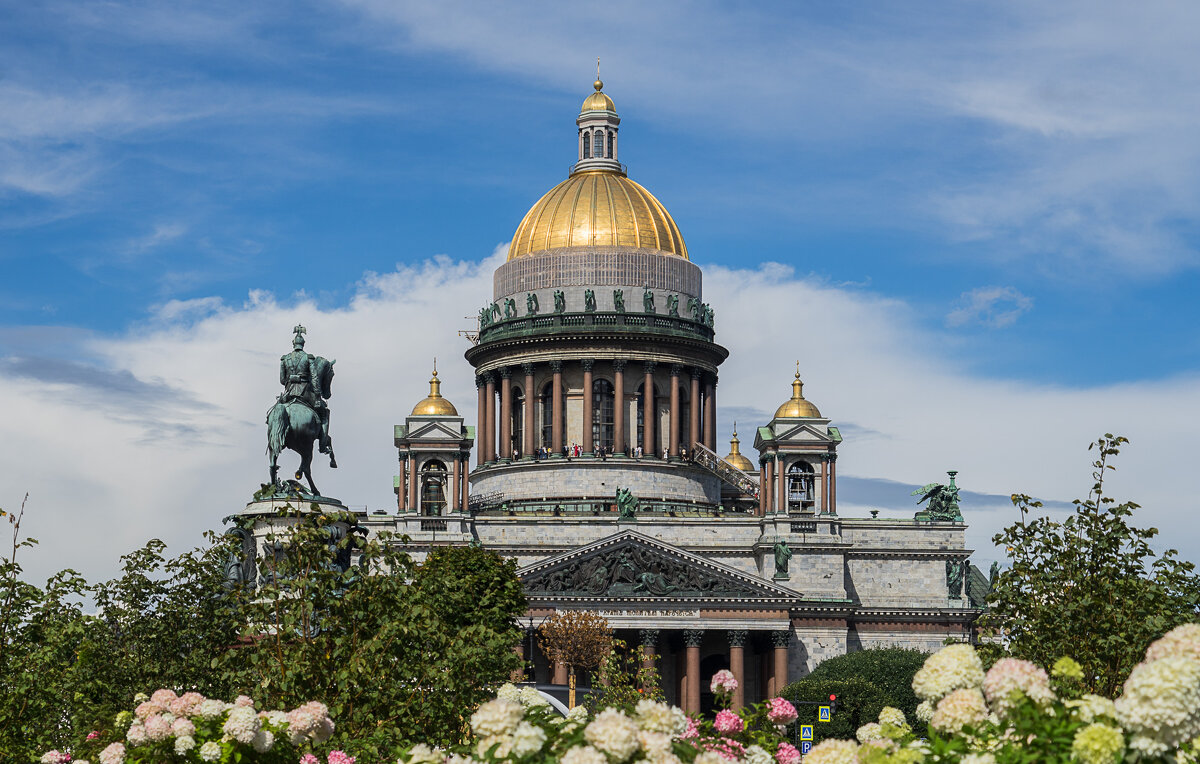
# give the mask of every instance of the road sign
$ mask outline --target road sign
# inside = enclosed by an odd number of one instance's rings
[[[814,743],[810,740],[801,741],[800,748],[800,753],[803,755],[807,755],[811,750]]]
[[[813,741],[814,735],[814,725],[801,725],[800,730],[800,735],[801,741]]]
[[[830,706],[819,706],[818,710],[819,714],[818,718],[820,722],[831,722],[831,710]]]

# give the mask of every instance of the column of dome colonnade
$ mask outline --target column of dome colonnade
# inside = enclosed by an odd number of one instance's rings
[[[716,376],[705,369],[672,364],[665,373],[658,362],[624,358],[590,358],[534,362],[515,359],[513,363],[500,365],[476,377],[479,444],[476,467],[509,462],[514,454],[520,460],[536,459],[538,448],[545,448],[550,456],[562,454],[564,447],[574,442],[581,445],[581,455],[591,455],[603,447],[607,456],[628,457],[634,453],[633,445],[642,445],[642,458],[679,457],[696,442],[713,449],[716,411],[715,400]],[[612,437],[597,440],[596,382],[611,384],[613,405]],[[574,439],[569,428],[565,427],[568,400],[578,399],[581,415]],[[629,363],[638,363],[640,382],[637,392],[627,392],[626,373]],[[631,410],[642,431],[642,437],[629,442]],[[549,398],[550,422],[545,421],[537,404]],[[537,379],[543,379],[553,387],[548,397],[538,391]],[[582,377],[580,388],[569,387],[567,378]],[[596,375],[597,362],[607,364],[603,377]],[[519,412],[512,405],[516,399],[524,400]],[[690,377],[690,385],[685,389],[681,377]],[[548,441],[541,437],[542,431],[553,434]],[[648,385],[651,395],[644,395]]]

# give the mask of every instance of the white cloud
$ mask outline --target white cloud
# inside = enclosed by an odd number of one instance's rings
[[[946,325],[954,327],[975,323],[991,328],[1003,328],[1011,325],[1022,315],[1033,308],[1033,299],[1021,293],[1013,287],[989,286],[974,289],[963,293],[959,300],[959,305],[946,316]]]
[[[115,337],[72,336],[78,348],[68,363],[36,355],[45,343],[28,344],[4,363],[6,414],[0,420],[0,461],[9,469],[0,504],[9,509],[31,492],[26,529],[43,544],[24,561],[37,576],[69,564],[93,577],[113,573],[118,554],[156,536],[180,550],[242,506],[266,476],[263,415],[277,391],[277,366],[297,322],[309,328],[309,350],[338,359],[331,422],[340,468],[316,465],[317,485],[350,504],[389,510],[396,457],[390,431],[424,395],[433,356],[437,356],[444,393],[473,425],[475,390],[458,329],[472,326],[475,307],[490,294],[492,270],[502,261],[504,247],[480,264],[438,258],[390,273],[364,275],[356,295],[345,305],[323,309],[303,294],[286,299],[255,291],[238,307],[203,301],[160,309],[151,322]],[[1001,496],[1017,491],[1063,501],[1086,493],[1090,485],[1085,444],[1105,430],[1133,439],[1111,479],[1114,494],[1142,502],[1138,521],[1156,525],[1192,559],[1200,558],[1190,463],[1194,436],[1185,412],[1194,410],[1200,379],[1183,377],[1083,389],[974,377],[954,363],[948,338],[921,330],[909,306],[898,301],[812,282],[769,263],[752,271],[706,267],[706,298],[716,307],[718,340],[732,350],[719,385],[720,429],[725,439],[736,414],[747,449],[750,434],[788,396],[794,359],[801,359],[808,397],[848,433],[839,460],[839,474],[921,484],[955,468],[964,490]],[[988,539],[1012,514],[996,510],[1000,503],[966,505],[970,546],[979,549],[982,568],[995,556]],[[914,508],[901,503],[886,513],[904,516]],[[842,497],[843,513],[866,513]],[[296,463],[290,452],[281,464],[287,470]]]

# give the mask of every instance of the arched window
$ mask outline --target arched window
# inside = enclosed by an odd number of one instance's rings
[[[441,461],[431,460],[424,464],[421,470],[421,513],[426,516],[439,516],[446,507],[446,498],[445,493],[447,473],[446,467]]]
[[[606,155],[609,159],[614,157],[614,149],[615,131],[609,131],[607,137],[607,151]]]
[[[542,389],[540,397],[542,426],[541,427],[541,445],[549,450],[553,445],[553,382],[548,382]]]
[[[596,446],[606,449],[612,449],[614,445],[614,389],[611,383],[604,379],[595,379],[593,383],[593,441]]]
[[[592,143],[591,142],[591,133],[586,131],[583,135],[583,158],[586,159],[591,158]]]
[[[810,463],[800,461],[792,464],[787,470],[788,504],[799,504],[802,508],[813,504],[814,469]]]
[[[604,158],[604,131],[600,130],[596,130],[593,134],[593,152],[596,158]]]
[[[514,387],[512,391],[511,415],[512,419],[511,424],[512,440],[509,453],[501,456],[508,456],[515,452],[520,453],[523,446],[524,409],[525,403],[524,394],[520,388]],[[528,456],[521,452],[520,456]]]

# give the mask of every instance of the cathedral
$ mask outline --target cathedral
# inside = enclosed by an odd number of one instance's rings
[[[475,544],[516,560],[530,607],[521,622],[531,631],[556,611],[586,609],[601,613],[619,638],[654,655],[668,700],[693,713],[708,705],[709,678],[726,667],[739,679],[738,704],[767,698],[829,657],[870,647],[895,645],[935,651],[947,639],[970,640],[987,582],[969,563],[953,480],[953,500],[904,520],[838,514],[838,428],[805,393],[801,377],[763,382],[762,390],[779,389],[780,402],[769,421],[741,424],[756,456],[746,456],[736,430],[725,457],[716,441],[720,368],[730,354],[719,344],[714,309],[704,301],[702,270],[691,261],[682,233],[665,206],[629,176],[619,157],[621,119],[598,79],[575,120],[576,161],[567,177],[538,200],[515,228],[506,262],[494,272],[492,295],[481,295],[477,332],[464,356],[476,375],[478,420],[469,425],[442,392],[435,368],[427,397],[393,430],[400,474],[395,479],[397,513],[364,515],[362,526],[406,534],[417,560],[437,546]],[[567,667],[548,662],[531,638],[522,646],[528,682],[565,684]]]

